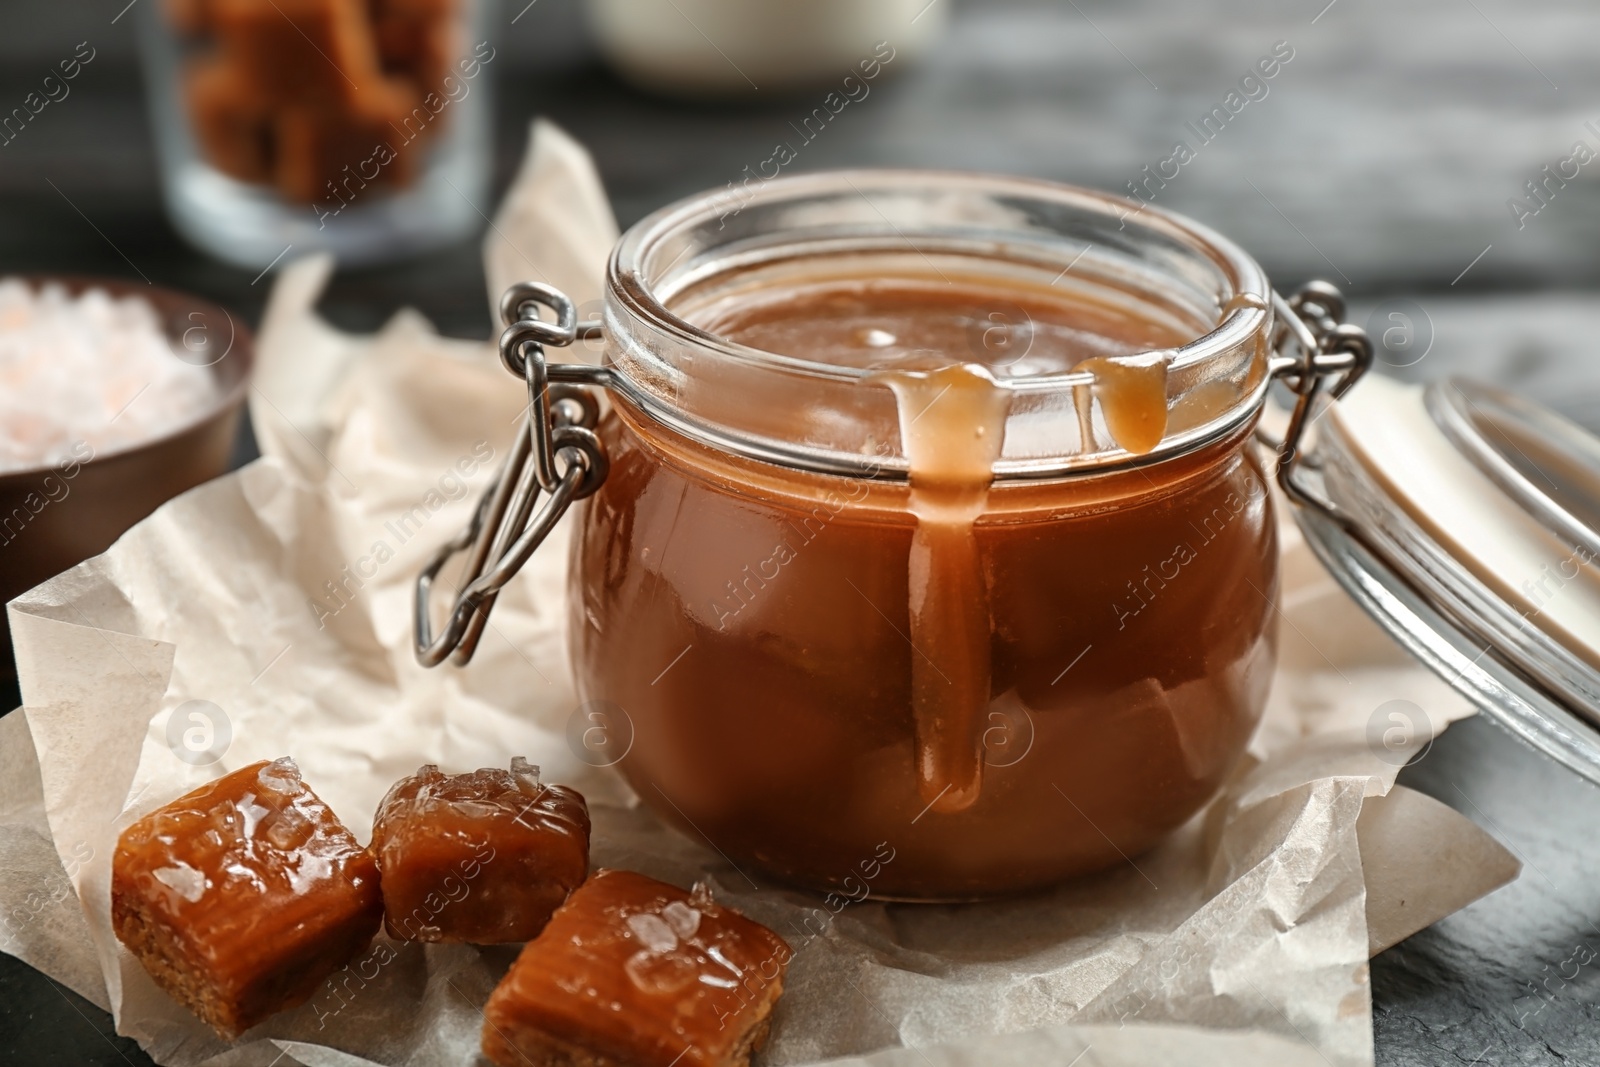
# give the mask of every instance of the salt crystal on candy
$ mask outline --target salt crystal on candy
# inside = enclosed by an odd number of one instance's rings
[[[154,878],[175,892],[187,902],[192,903],[198,901],[203,894],[206,886],[206,879],[199,871],[179,861],[175,866],[159,868],[152,872]]]
[[[662,910],[662,917],[678,937],[684,939],[691,938],[698,929],[702,915],[699,910],[681,901],[672,901]]]
[[[309,833],[312,821],[295,809],[291,807],[284,809],[274,818],[269,821],[265,830],[266,839],[275,847],[286,850],[296,847]]]
[[[298,767],[291,757],[281,757],[264,766],[257,775],[258,783],[265,789],[284,794],[294,794],[299,791],[301,780]]]
[[[647,913],[639,913],[628,916],[626,925],[636,938],[649,950],[655,952],[668,952],[677,947],[678,939],[671,926],[659,916]]]
[[[523,792],[536,797],[542,790],[542,785],[540,779],[540,766],[531,763],[523,756],[513,756],[510,763],[510,773]]]

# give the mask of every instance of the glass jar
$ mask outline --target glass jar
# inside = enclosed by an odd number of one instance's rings
[[[488,187],[490,109],[488,68],[496,54],[487,37],[486,0],[167,0],[141,6],[141,49],[167,208],[175,226],[191,243],[222,260],[252,269],[266,268],[291,252],[331,251],[348,265],[393,260],[464,239],[477,229]]]
[[[624,709],[635,739],[619,768],[647,805],[740,863],[815,888],[840,889],[882,864],[869,886],[878,896],[953,899],[1030,889],[1119,862],[1147,848],[1200,809],[1241,754],[1261,712],[1274,662],[1275,533],[1265,476],[1248,441],[1266,381],[1267,291],[1262,271],[1232,245],[1192,225],[1148,212],[1118,229],[1130,206],[1116,199],[1036,182],[955,175],[876,173],[806,177],[766,184],[748,204],[713,196],[665,210],[636,225],[612,259],[606,309],[607,361],[642,389],[618,398],[600,428],[611,472],[585,509],[571,567],[572,652],[582,695]],[[914,516],[895,395],[861,370],[759,351],[715,336],[684,317],[684,308],[758,299],[799,272],[941,280],[996,294],[991,315],[973,315],[969,359],[1019,366],[1040,331],[1026,294],[1052,287],[1201,339],[1178,350],[1166,375],[1167,432],[1141,456],[1118,446],[1093,374],[1000,375],[1011,394],[995,481],[973,529],[980,580],[951,609],[979,616],[991,680],[985,703],[960,727],[979,778],[974,802],[947,812],[918,779],[930,740],[913,707],[913,678],[921,658],[909,607]]]
[[[966,900],[1029,890],[1130,860],[1197,813],[1234,767],[1261,715],[1274,665],[1278,558],[1268,472],[1252,439],[1271,379],[1283,376],[1300,396],[1275,473],[1288,488],[1296,443],[1326,374],[1348,387],[1371,356],[1327,286],[1283,302],[1240,248],[1192,222],[1115,196],[1039,181],[956,173],[865,171],[791,177],[691,199],[649,216],[626,233],[609,263],[604,323],[578,328],[570,301],[531,282],[505,294],[501,359],[529,386],[530,426],[470,531],[445,548],[419,579],[417,654],[427,664],[470,657],[484,610],[571,502],[583,499],[570,565],[570,644],[578,687],[622,773],[646,805],[738,866],[815,889],[904,900]],[[427,609],[430,584],[451,553],[476,545],[446,632],[434,638]],[[543,346],[604,333],[602,366],[545,363]],[[566,383],[606,387],[611,404],[577,400]],[[557,323],[538,321],[540,303],[558,309]]]

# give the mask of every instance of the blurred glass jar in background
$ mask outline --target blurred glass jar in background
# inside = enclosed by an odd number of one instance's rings
[[[476,229],[487,190],[490,146],[490,68],[496,53],[487,36],[486,0],[163,0],[142,6],[141,47],[168,209],[178,230],[198,247],[228,263],[264,268],[287,252],[332,251],[346,264],[399,259],[462,239]]]
[[[893,56],[904,67],[930,49],[944,30],[949,0],[588,0],[589,18],[604,56],[621,75],[646,89],[683,96],[735,96],[757,90],[780,91],[822,86],[857,73],[861,63],[883,63]]]

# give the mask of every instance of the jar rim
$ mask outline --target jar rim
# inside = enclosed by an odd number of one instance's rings
[[[821,171],[765,180],[750,198],[739,201],[740,212],[762,201],[779,201],[836,188],[841,182],[861,192],[934,186],[955,189],[1042,196],[1075,206],[1097,209],[1139,221],[1148,228],[1212,260],[1234,284],[1234,297],[1255,297],[1261,306],[1239,306],[1209,331],[1176,349],[1150,349],[1117,358],[1133,359],[1172,351],[1171,370],[1183,369],[1240,345],[1261,329],[1270,313],[1272,291],[1263,268],[1239,246],[1213,229],[1177,213],[1116,194],[1050,180],[976,171],[899,168],[859,168]],[[770,352],[723,338],[674,313],[656,287],[643,277],[646,259],[659,243],[709,218],[719,218],[719,207],[727,202],[725,189],[693,194],[654,211],[629,227],[613,250],[608,266],[608,288],[635,313],[667,333],[741,362],[836,380],[865,380],[872,370]],[[1083,370],[1005,379],[1000,385],[1015,391],[1048,391],[1093,383],[1093,374]]]
[[[1240,246],[1197,222],[1138,200],[1042,179],[950,170],[859,169],[814,172],[703,192],[658,209],[632,226],[614,248],[606,275],[605,356],[617,386],[656,422],[723,451],[797,470],[895,480],[909,478],[909,460],[860,413],[894,399],[866,369],[765,351],[730,340],[696,324],[673,304],[703,283],[715,287],[752,270],[751,278],[810,258],[863,255],[920,260],[942,277],[935,260],[971,259],[1026,288],[1065,285],[1089,300],[1109,300],[1129,312],[1164,318],[1197,336],[1182,345],[1107,356],[1111,362],[1165,365],[1170,429],[1149,452],[1128,452],[1108,433],[1092,369],[996,378],[1013,399],[1002,454],[992,467],[995,481],[1108,473],[1184,455],[1231,433],[1258,415],[1266,397],[1275,301],[1264,270]],[[768,415],[746,402],[750,383],[780,384],[794,401]]]

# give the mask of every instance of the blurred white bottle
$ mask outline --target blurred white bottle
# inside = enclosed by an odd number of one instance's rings
[[[944,29],[951,0],[588,0],[589,16],[603,54],[622,76],[646,88],[680,96],[738,96],[756,91],[778,91],[824,85],[853,72],[860,60],[871,58],[880,41],[893,47],[896,66],[914,60],[930,48]]]

